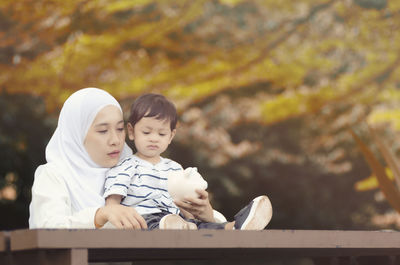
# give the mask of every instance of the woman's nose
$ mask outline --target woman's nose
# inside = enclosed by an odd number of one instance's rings
[[[119,134],[117,133],[119,132],[112,132],[110,138],[110,144],[113,145],[119,145],[121,141],[121,138]]]

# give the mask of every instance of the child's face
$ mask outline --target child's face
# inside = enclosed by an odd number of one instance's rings
[[[118,163],[125,141],[125,134],[123,118],[120,109],[111,105],[103,108],[97,115],[88,131],[84,142],[84,146],[90,157],[96,164],[102,167],[110,167],[114,166]]]
[[[176,130],[171,131],[170,124],[169,120],[159,120],[154,117],[144,117],[137,122],[133,128],[131,124],[128,124],[128,135],[130,140],[134,140],[137,151],[137,155],[141,158],[154,164],[158,163],[160,160],[160,154],[163,153],[171,142],[176,132]]]

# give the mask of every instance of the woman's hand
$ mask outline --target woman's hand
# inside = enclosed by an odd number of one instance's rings
[[[117,229],[147,229],[147,225],[146,222],[140,214],[133,208],[121,205],[122,204],[116,203],[118,201],[113,199],[109,200],[111,196],[107,199],[106,205],[98,209],[95,216],[95,221],[96,227],[102,227],[107,221],[114,225]]]
[[[209,222],[215,222],[213,213],[213,209],[210,203],[207,191],[203,190],[196,189],[196,191],[199,195],[199,198],[185,198],[182,200],[175,200],[174,202],[181,210],[183,215],[187,218],[193,218],[193,217],[202,221]]]

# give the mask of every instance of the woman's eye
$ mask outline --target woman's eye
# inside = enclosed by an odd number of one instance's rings
[[[149,132],[143,132],[143,134],[147,135],[151,133]]]
[[[118,128],[117,130],[122,132],[123,130],[124,132],[124,128]]]
[[[98,131],[98,133],[103,134],[107,133],[107,130],[102,130]]]
[[[159,133],[161,134],[158,135],[163,136],[167,135],[165,134]]]

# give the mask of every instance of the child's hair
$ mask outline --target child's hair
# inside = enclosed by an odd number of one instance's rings
[[[162,95],[149,93],[142,95],[135,100],[131,107],[130,115],[128,121],[134,126],[138,122],[144,117],[154,117],[159,120],[169,120],[170,124],[171,131],[175,129],[178,119],[177,112],[174,104]]]

